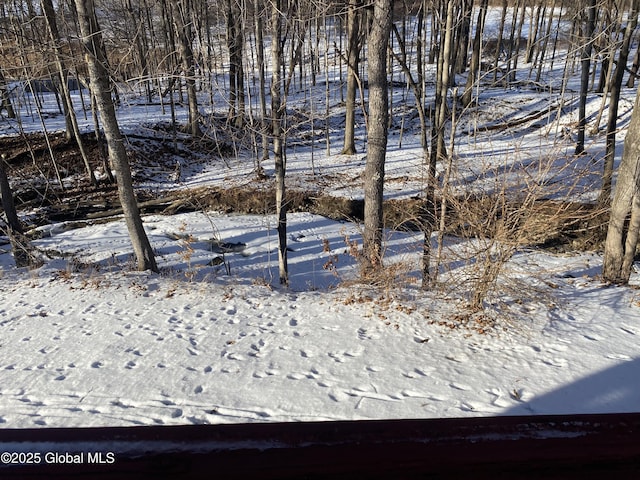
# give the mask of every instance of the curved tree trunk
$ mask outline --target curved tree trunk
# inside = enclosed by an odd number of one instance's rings
[[[603,265],[603,280],[610,282],[620,284],[628,283],[636,251],[640,229],[640,91],[636,98],[634,109],[624,144],[624,151],[618,173],[618,178],[613,201],[605,246]]]
[[[123,139],[118,125],[111,93],[111,84],[108,70],[106,68],[106,57],[98,23],[95,13],[94,0],[75,0],[82,40],[85,50],[85,58],[91,82],[91,89],[95,97],[98,110],[101,118],[109,152],[111,163],[115,169],[119,196],[129,234],[137,260],[138,270],[147,270],[158,271],[153,251],[143,226],[134,192],[132,177]]]

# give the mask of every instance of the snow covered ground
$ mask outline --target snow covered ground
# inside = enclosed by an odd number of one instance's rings
[[[358,241],[355,227],[308,214],[290,215],[292,285],[288,290],[270,286],[276,274],[275,234],[266,217],[187,214],[171,217],[149,216],[144,221],[159,255],[162,275],[127,271],[128,242],[123,221],[66,231],[61,228],[36,244],[72,257],[54,259],[35,272],[15,271],[9,253],[1,254],[0,340],[0,423],[6,428],[227,423],[231,422],[444,417],[637,411],[640,404],[640,295],[635,289],[603,286],[596,278],[602,258],[597,254],[553,255],[531,251],[516,255],[510,268],[538,293],[516,304],[485,333],[461,325],[459,302],[424,293],[412,286],[388,292],[344,286],[327,290],[328,285],[353,278],[355,263],[339,244],[345,234]],[[417,236],[397,235],[391,242],[390,261],[418,261]],[[207,265],[219,255],[209,249],[213,223],[218,238],[230,243],[247,243],[244,251],[224,253],[225,264]],[[194,240],[186,243],[173,233],[188,232]],[[335,271],[322,269],[329,257],[335,260]],[[325,239],[336,248],[324,253]]]

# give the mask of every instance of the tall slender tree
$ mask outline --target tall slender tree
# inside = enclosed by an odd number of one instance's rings
[[[614,163],[618,117],[618,109],[624,74],[627,69],[627,64],[633,35],[637,26],[640,7],[640,0],[631,0],[631,7],[620,47],[616,64],[611,83],[611,88],[606,135],[606,149],[603,176],[603,183],[600,195],[598,200],[599,204],[605,206],[610,205],[611,200],[612,182],[614,167]]]
[[[90,79],[92,92],[95,98],[102,122],[109,152],[111,163],[115,169],[119,196],[129,234],[131,239],[139,271],[147,270],[158,271],[153,251],[143,226],[134,190],[130,167],[125,149],[123,137],[119,129],[112,94],[112,86],[106,60],[106,56],[100,28],[96,15],[94,0],[75,0],[76,9],[84,51],[85,59]]]
[[[580,156],[584,151],[586,120],[586,111],[587,95],[589,83],[589,77],[596,19],[596,6],[597,0],[589,0],[585,17],[584,33],[582,36],[581,69],[581,79],[578,122],[578,135],[575,154]]]
[[[282,3],[289,0],[272,0],[271,25],[272,31],[271,54],[272,52],[271,105],[273,148],[275,163],[276,189],[276,209],[278,240],[279,280],[281,284],[287,285],[289,281],[288,272],[287,245],[287,210],[285,184],[286,164],[286,156],[285,135],[283,121],[285,105],[282,100],[283,84],[282,74],[283,54],[283,41],[282,26],[285,16]]]
[[[603,264],[603,277],[605,281],[620,284],[628,283],[637,249],[640,236],[640,90],[636,97],[635,104],[625,140],[623,153],[616,186],[606,240]]]
[[[74,107],[72,100],[68,83],[68,70],[65,64],[60,43],[60,39],[55,12],[52,0],[41,0],[41,5],[51,40],[53,44],[54,57],[60,80],[60,89],[63,95],[63,103],[67,127],[66,134],[68,140],[74,139],[77,144],[91,183],[96,184],[97,180],[89,161],[80,132]]]
[[[347,155],[352,155],[356,153],[355,138],[355,121],[356,97],[358,78],[358,71],[360,63],[360,55],[362,47],[361,18],[362,3],[361,0],[349,0],[347,10],[347,31],[348,35],[347,66],[347,89],[345,101],[346,110],[345,121],[344,143],[342,154]]]
[[[364,227],[363,244],[364,266],[365,270],[374,270],[382,267],[383,211],[383,193],[388,133],[389,101],[388,95],[387,58],[389,39],[393,21],[393,0],[373,0],[373,14],[368,47],[368,77],[369,99],[367,141],[367,153],[364,176]]]
[[[244,13],[246,9],[239,4],[239,0],[227,0],[227,43],[229,54],[229,105],[228,120],[237,127],[241,128],[244,122],[245,97],[244,78],[244,63],[243,59],[244,41]]]
[[[185,79],[188,103],[188,121],[187,130],[194,137],[198,137],[202,135],[199,122],[199,114],[196,87],[196,66],[192,47],[193,35],[191,20],[190,2],[187,0],[177,0],[170,2],[175,33],[178,44],[178,49],[181,63]]]

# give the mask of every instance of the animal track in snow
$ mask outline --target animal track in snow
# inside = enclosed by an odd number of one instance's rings
[[[455,382],[453,382],[448,385],[451,387],[451,388],[462,391],[470,391],[471,389],[471,387],[467,386],[467,385]]]
[[[596,334],[586,334],[582,336],[584,337],[584,338],[591,341],[602,341],[603,339],[604,338]]]
[[[376,333],[372,333],[365,328],[363,327],[364,328],[359,328],[357,331],[358,338],[361,340],[375,340],[380,338],[380,334]]]
[[[623,354],[610,354],[606,355],[606,359],[607,358],[615,360],[620,360],[629,361],[633,360],[630,356]]]
[[[562,358],[553,358],[549,359],[545,359],[541,360],[543,362],[542,363],[555,367],[562,368],[567,366],[568,365],[568,361],[566,359]]]
[[[631,335],[639,335],[638,330],[637,330],[633,327],[627,325],[623,325],[618,328],[624,332]]]

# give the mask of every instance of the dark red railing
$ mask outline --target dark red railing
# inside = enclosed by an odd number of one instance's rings
[[[358,421],[303,423],[256,423],[250,424],[115,428],[0,430],[0,451],[4,456],[0,469],[0,478],[101,478],[136,479],[151,478],[202,479],[276,479],[321,478],[344,479],[373,478],[389,479],[396,478],[502,478],[513,480],[523,478],[607,478],[611,479],[640,478],[640,414],[471,418],[458,419]]]

